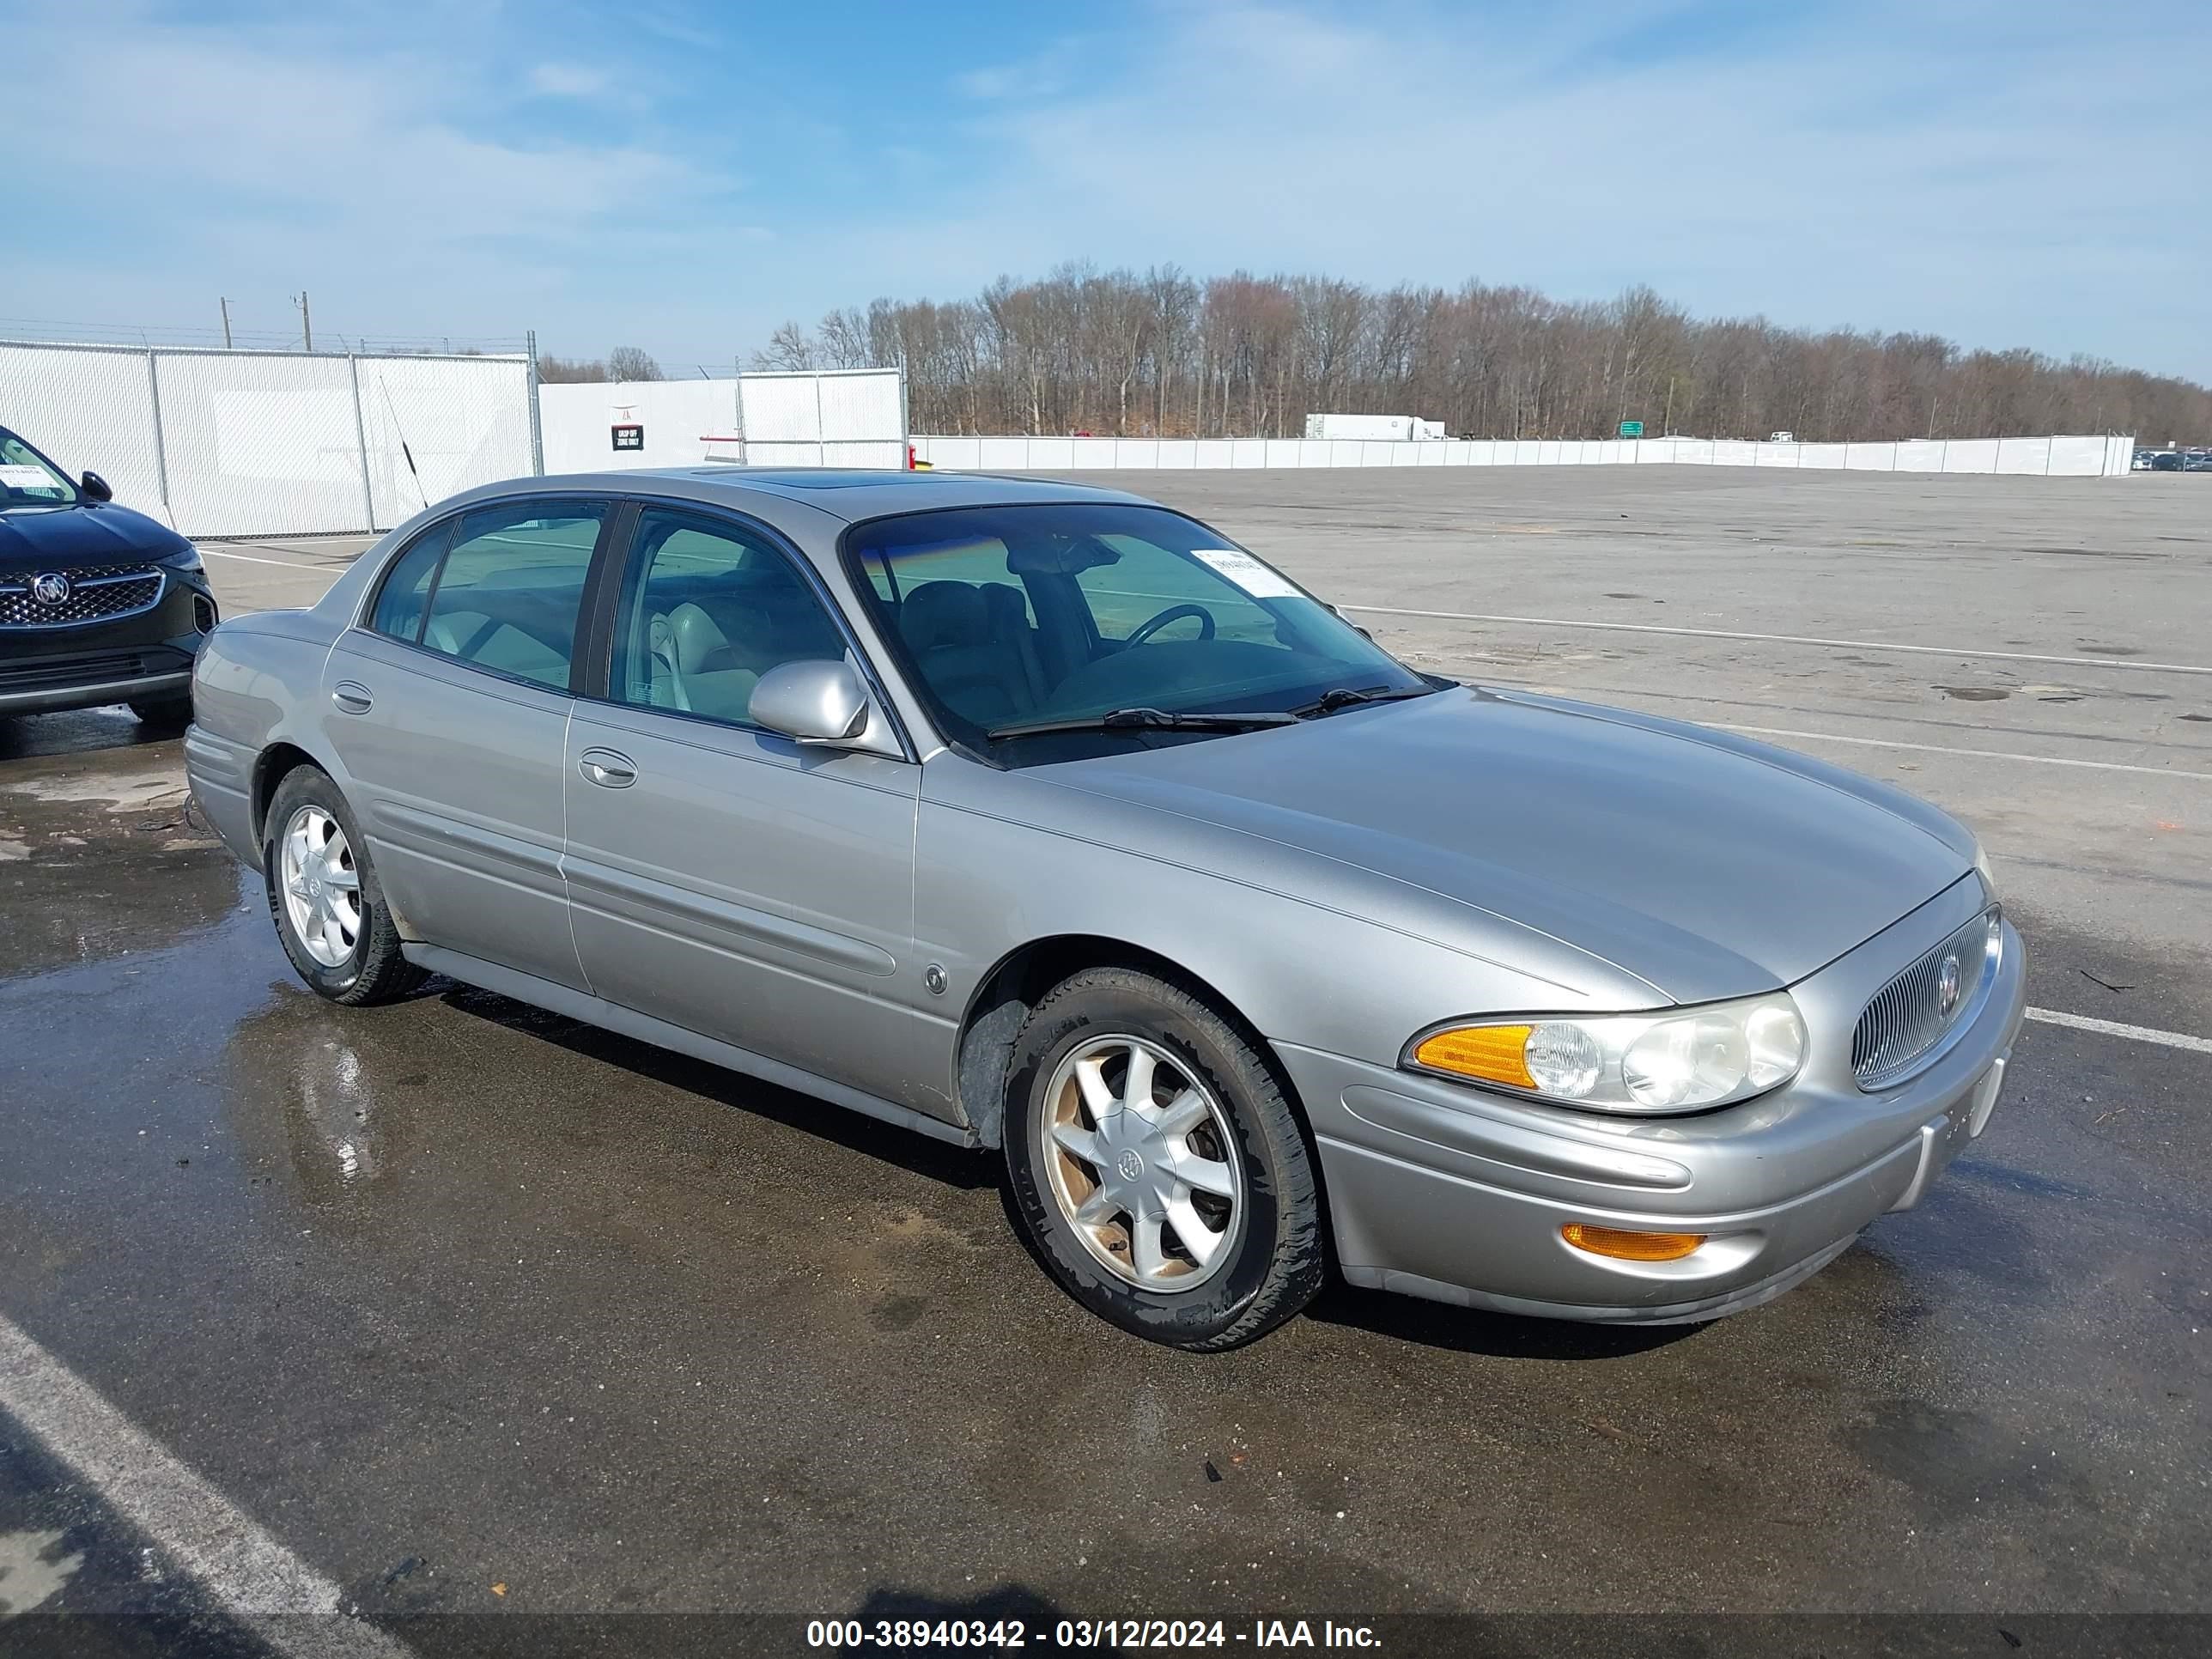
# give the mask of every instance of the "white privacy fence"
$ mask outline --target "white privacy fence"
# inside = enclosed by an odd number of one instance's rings
[[[70,471],[97,471],[113,486],[116,498],[193,537],[364,532],[388,529],[428,504],[472,485],[537,471],[532,362],[523,356],[393,356],[0,343],[0,423],[19,433]]]
[[[2130,469],[2135,439],[2130,435],[2056,435],[1997,439],[1835,443],[1796,443],[1680,438],[1590,441],[1398,441],[1287,439],[1171,440],[1090,438],[916,436],[912,441],[917,459],[939,468],[988,471],[1347,467],[1628,465],[1705,465],[1897,472],[2090,477],[2124,477]]]
[[[719,462],[757,465],[902,468],[907,464],[904,376],[896,369],[750,373],[720,380],[550,384],[539,388],[545,467],[551,473],[659,467]]]

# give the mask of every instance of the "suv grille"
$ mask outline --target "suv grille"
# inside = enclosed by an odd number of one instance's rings
[[[1851,1053],[1852,1067],[1862,1090],[1878,1090],[1899,1083],[1925,1062],[1931,1062],[1945,1038],[1958,1029],[1981,1003],[1996,973],[2002,935],[2000,912],[1994,907],[1920,957],[1874,997],[1863,1012],[1854,1031]]]
[[[85,567],[58,573],[68,584],[67,596],[57,603],[44,602],[35,595],[40,573],[33,569],[0,574],[0,629],[33,629],[70,625],[125,617],[150,609],[162,594],[163,579],[158,568],[143,563]]]

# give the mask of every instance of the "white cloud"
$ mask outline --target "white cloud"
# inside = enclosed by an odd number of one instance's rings
[[[2192,157],[2212,47],[2203,30],[2110,29],[2096,13],[1982,0],[1770,9],[1723,28],[1706,9],[1644,0],[1632,5],[1480,9],[1386,0],[1355,13],[1253,3],[1157,8],[1128,24],[890,84],[851,77],[849,99],[779,74],[773,58],[749,65],[746,96],[717,100],[690,42],[623,26],[593,46],[594,17],[477,8],[294,13],[195,25],[82,0],[12,24],[11,54],[41,65],[0,103],[0,149],[65,204],[98,203],[111,246],[18,234],[0,259],[11,313],[159,323],[255,293],[273,321],[302,284],[335,329],[513,334],[532,324],[565,354],[631,338],[672,359],[727,359],[782,320],[884,295],[949,296],[1062,260],[1323,271],[1376,283],[1521,282],[1568,298],[1606,295],[1640,280],[1704,313],[1764,313],[1784,322],[1940,331],[1972,343],[2081,350],[2212,379],[2212,339],[2197,314],[2212,275],[2212,193]],[[659,119],[637,88],[683,112]]]
[[[545,96],[590,99],[604,94],[610,86],[610,78],[605,71],[585,65],[550,62],[535,64],[530,74],[531,90]]]
[[[2212,346],[2195,313],[2212,271],[2212,209],[2201,170],[2186,166],[2212,66],[2203,39],[2075,27],[2090,14],[2037,13],[1992,1],[1936,9],[1876,6],[1655,53],[1668,28],[1712,27],[1654,8],[1473,18],[1458,11],[1369,10],[1352,21],[1261,4],[1173,10],[1133,71],[1079,94],[986,111],[972,125],[990,164],[951,173],[924,212],[866,240],[899,249],[893,288],[958,286],[1003,270],[1035,272],[1063,258],[1329,271],[1374,282],[1519,282],[1569,296],[1603,295],[1642,280],[1704,312],[1762,312],[1790,323],[1935,330],[1977,343],[2100,353],[2212,379]],[[1608,40],[1633,17],[1647,33],[1640,54]]]
[[[528,75],[449,49],[435,30],[379,29],[373,46],[293,27],[198,27],[138,15],[109,19],[96,55],[70,46],[86,19],[23,20],[10,45],[51,71],[11,82],[0,144],[27,173],[52,178],[71,200],[99,202],[116,235],[111,252],[53,256],[33,237],[12,239],[3,272],[15,313],[78,318],[98,301],[113,322],[166,322],[227,292],[249,317],[291,289],[309,285],[331,330],[519,336],[574,270],[609,265],[605,250],[627,233],[719,205],[738,182],[647,136],[601,142],[545,133],[541,123],[507,117],[532,88],[583,93],[586,73],[547,64]],[[621,283],[612,282],[601,296],[619,302]]]

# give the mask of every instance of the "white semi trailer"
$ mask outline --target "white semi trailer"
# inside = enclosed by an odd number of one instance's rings
[[[1396,441],[1423,441],[1442,440],[1448,436],[1444,423],[1406,416],[1317,413],[1307,415],[1304,436],[1309,439]]]

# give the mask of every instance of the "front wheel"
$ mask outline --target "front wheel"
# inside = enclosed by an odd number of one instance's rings
[[[264,823],[264,871],[270,909],[282,945],[299,975],[317,994],[340,1004],[360,1006],[394,1001],[411,991],[426,975],[402,956],[400,937],[349,808],[330,777],[312,765],[301,765],[285,775],[274,793]]]
[[[1227,1349],[1256,1339],[1300,1310],[1319,1289],[1323,1273],[1320,1195],[1305,1139],[1292,1107],[1261,1054],[1212,1006],[1176,986],[1129,969],[1096,969],[1073,975],[1039,1002],[1017,1040],[1004,1142],[1015,1206],[1031,1239],[1059,1283],[1091,1311],[1145,1339],[1196,1352]]]

